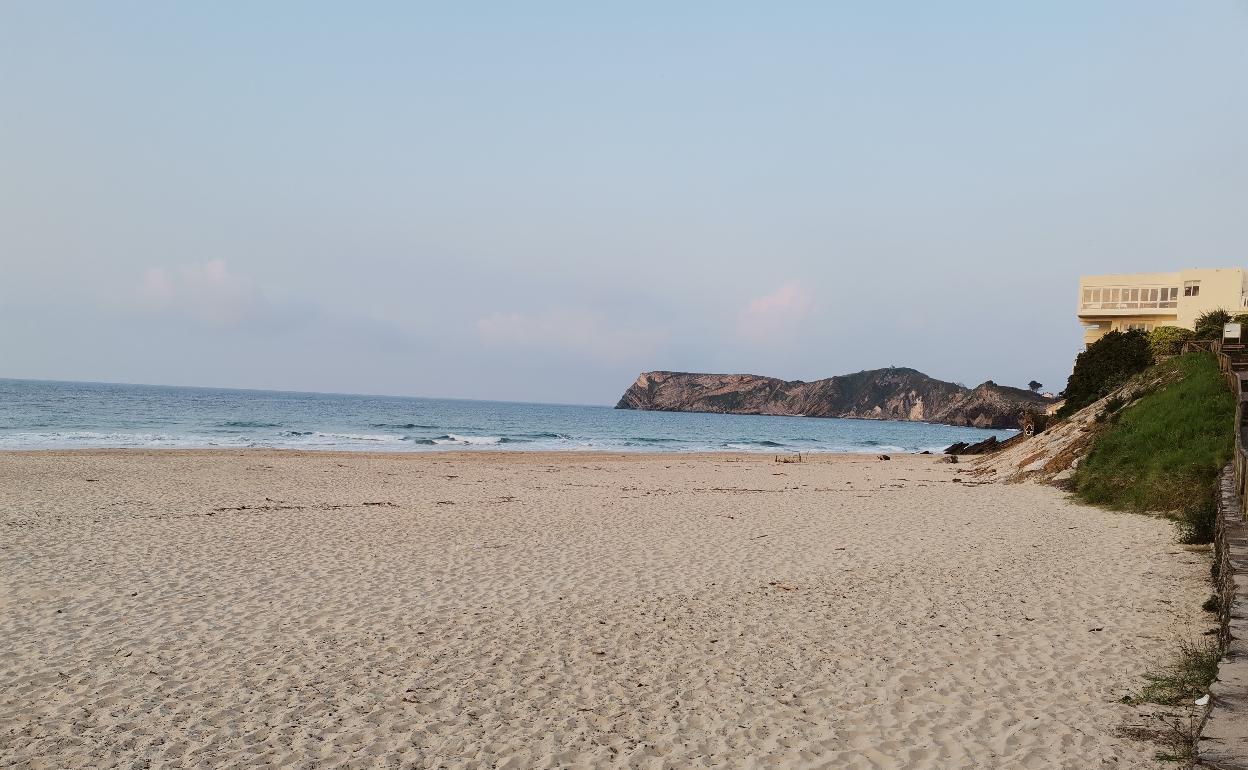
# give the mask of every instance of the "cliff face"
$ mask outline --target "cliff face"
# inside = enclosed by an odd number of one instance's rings
[[[1028,409],[1042,411],[1049,401],[1029,391],[997,385],[989,380],[973,389],[938,380],[912,369],[890,368],[861,372],[809,382],[787,381],[754,375],[701,374],[659,371],[642,373],[620,400],[615,408],[649,410],[910,420],[989,428],[1018,428],[1021,413]]]

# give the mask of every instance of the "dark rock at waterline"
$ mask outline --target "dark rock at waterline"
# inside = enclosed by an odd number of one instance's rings
[[[1001,448],[1001,443],[994,435],[982,441],[970,444],[963,442],[958,442],[945,449],[945,454],[950,455],[974,455],[983,454],[995,451]]]

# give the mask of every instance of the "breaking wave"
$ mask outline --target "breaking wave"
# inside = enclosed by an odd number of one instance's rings
[[[270,428],[283,427],[280,423],[244,420],[230,420],[217,423],[215,427],[224,428],[239,428],[243,429],[252,428]]]
[[[445,434],[445,435],[432,439],[433,444],[438,445],[451,445],[482,446],[495,445],[503,443],[508,443],[508,439],[504,437],[494,436],[464,436],[453,434]]]

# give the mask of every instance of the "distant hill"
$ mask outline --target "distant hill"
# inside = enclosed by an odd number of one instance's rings
[[[910,368],[885,368],[832,377],[810,382],[790,381],[750,374],[711,374],[658,371],[642,373],[615,406],[619,409],[906,420],[988,428],[1019,428],[1021,413],[1026,410],[1042,411],[1052,402],[1031,391],[998,385],[990,380],[972,389],[936,379]]]

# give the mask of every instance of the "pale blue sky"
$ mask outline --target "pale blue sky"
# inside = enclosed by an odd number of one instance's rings
[[[779,3],[2,3],[0,20],[0,375],[612,404],[641,369],[751,372],[806,379],[896,364],[949,380],[1062,386],[1081,339],[1074,313],[1077,274],[1248,265],[1248,1],[1123,2]]]

